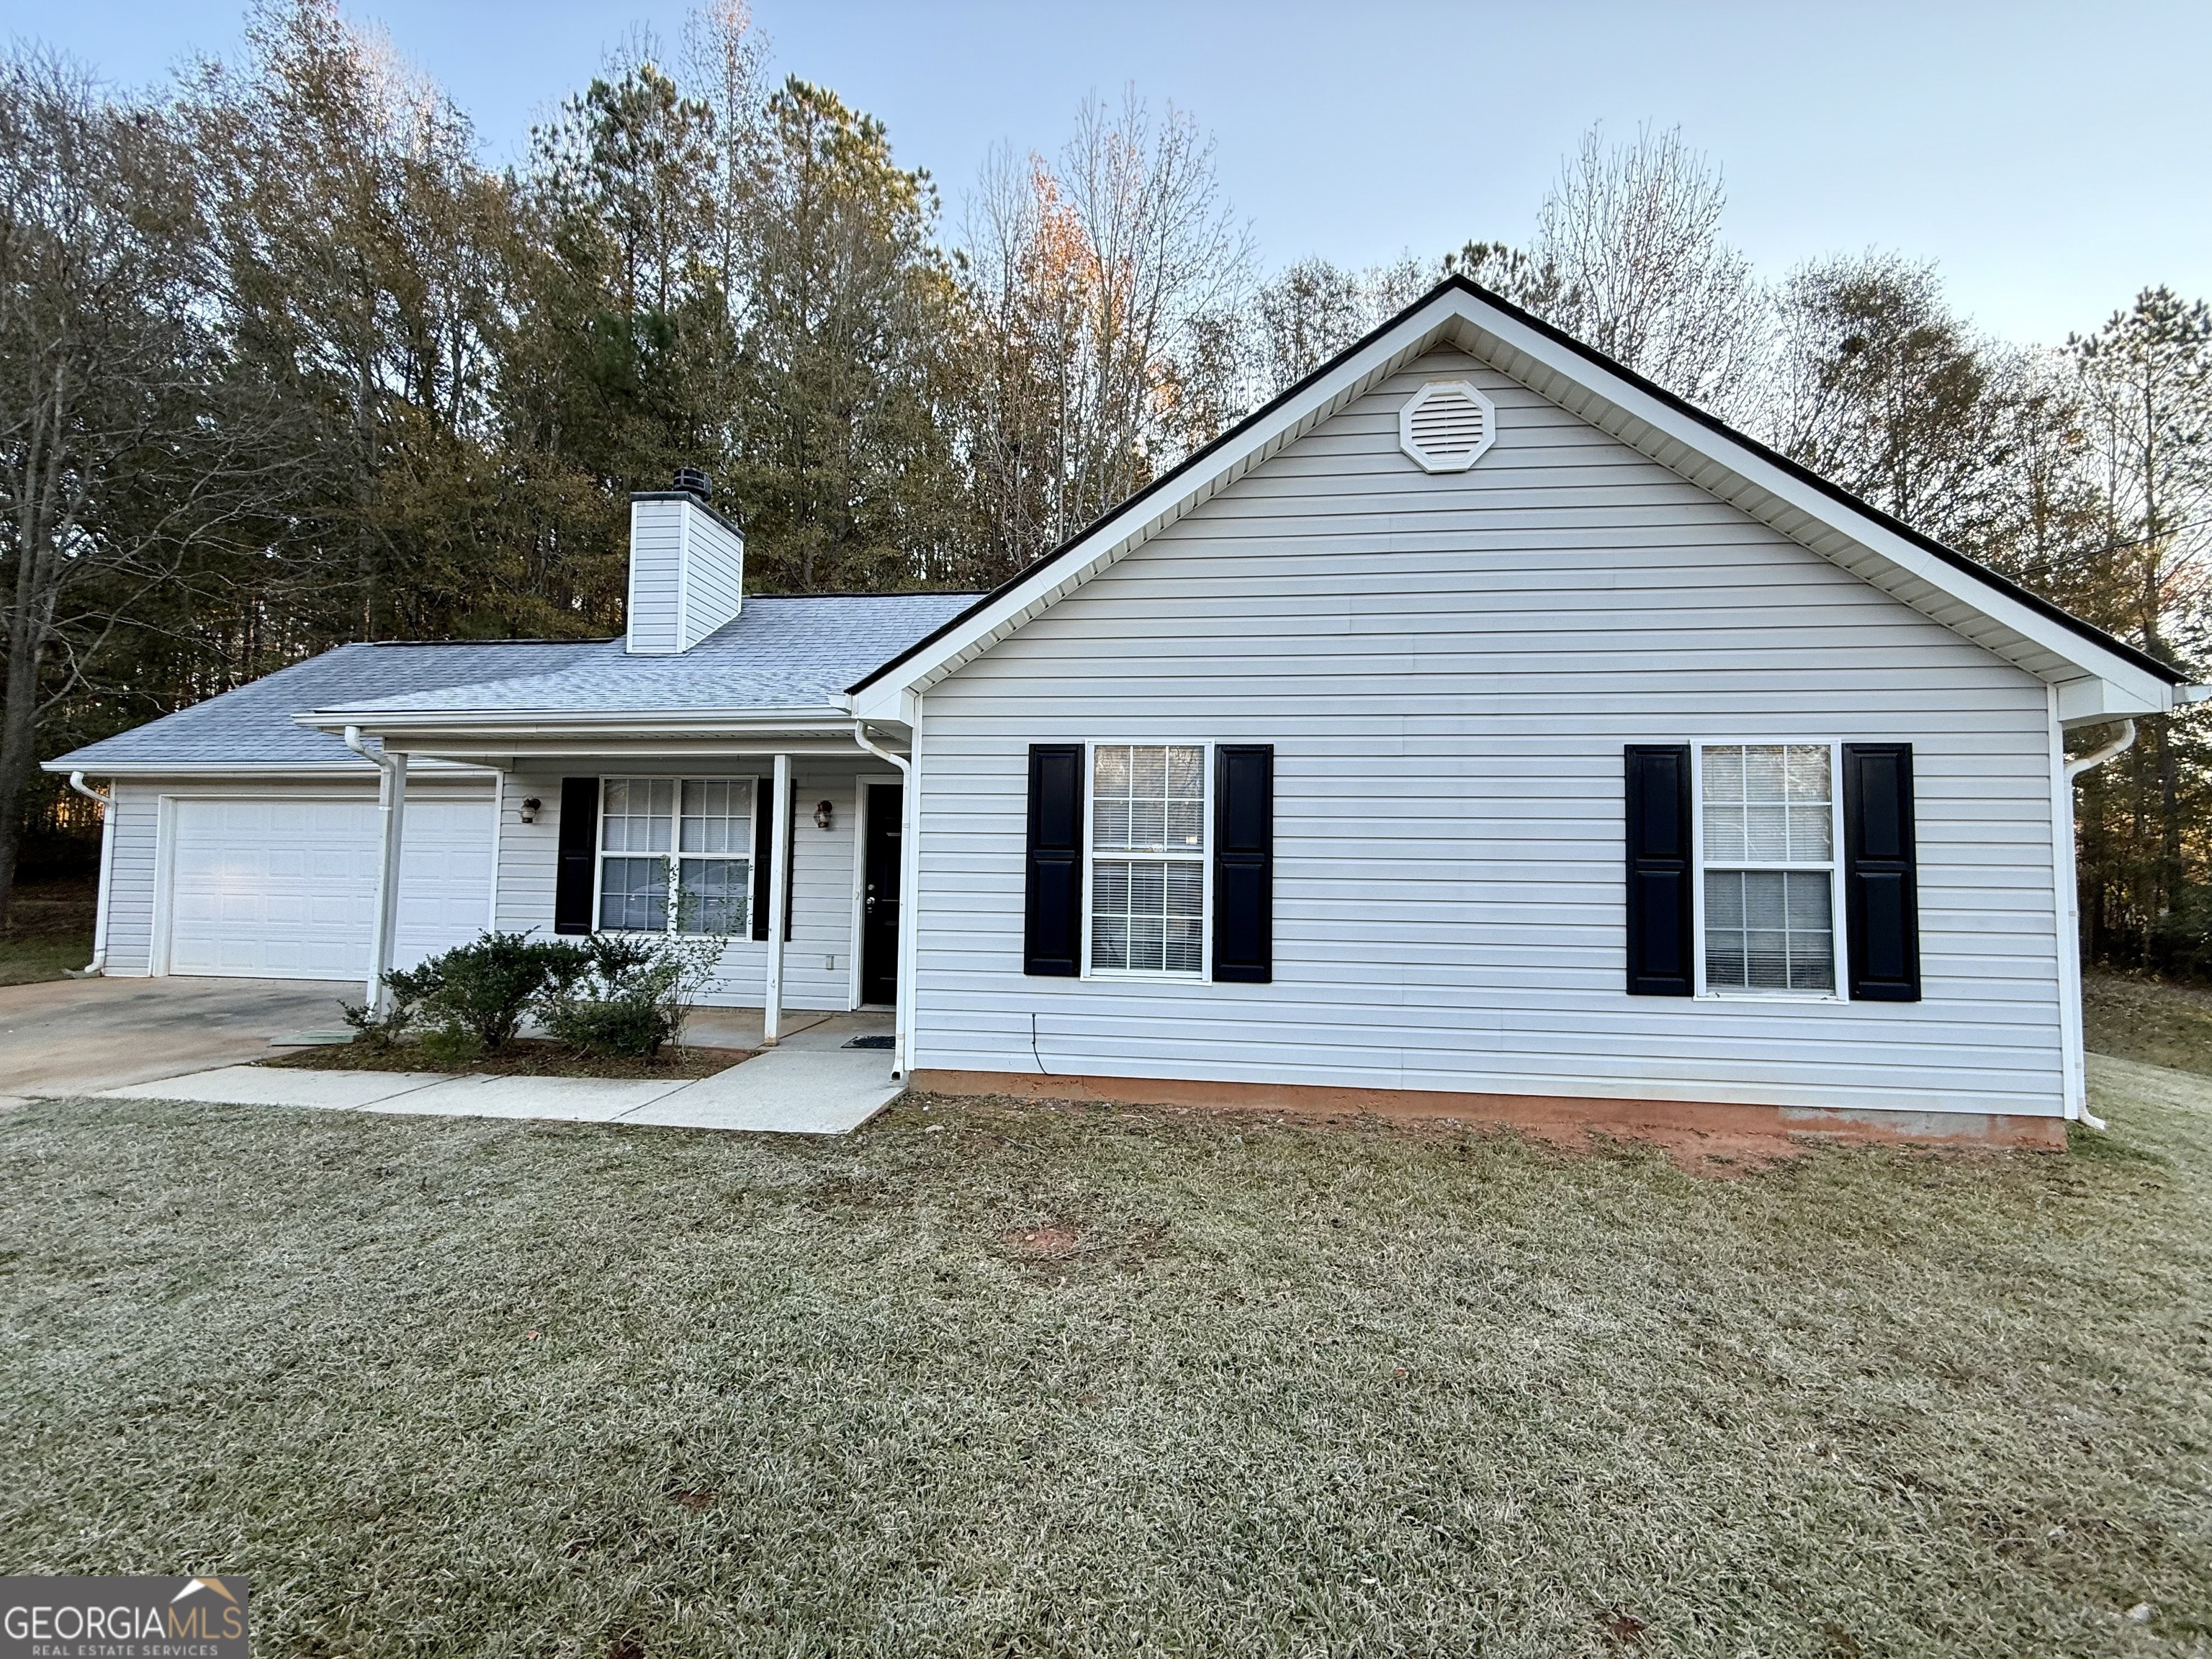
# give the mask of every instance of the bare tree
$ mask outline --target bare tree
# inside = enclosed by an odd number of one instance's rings
[[[712,174],[713,240],[716,264],[734,334],[742,334],[748,323],[749,286],[744,274],[748,222],[759,210],[758,177],[766,162],[767,42],[755,27],[746,0],[709,0],[690,14],[684,30],[685,81],[690,100],[710,112],[715,164]]]
[[[1393,263],[1356,273],[1316,256],[1293,264],[1258,291],[1253,312],[1262,391],[1268,396],[1285,389],[1426,292],[1443,276],[1445,265],[1422,260],[1409,253]]]
[[[258,428],[224,403],[225,367],[210,325],[212,282],[196,205],[189,152],[158,111],[108,100],[87,77],[49,58],[16,58],[0,70],[0,632],[4,632],[5,685],[0,695],[0,925],[5,922],[19,844],[21,801],[47,714],[91,683],[112,641],[143,622],[191,569],[196,556],[232,531],[270,485]]]
[[[1212,434],[1236,405],[1242,367],[1229,320],[1242,306],[1250,264],[1249,238],[1220,200],[1211,147],[1189,117],[1171,108],[1158,123],[1132,91],[1117,111],[1088,104],[1057,164],[1002,151],[989,164],[967,211],[965,301],[977,340],[969,398],[973,414],[969,461],[986,524],[988,574],[1006,574],[1126,496],[1181,450]]]
[[[2069,337],[2065,353],[2076,371],[2084,465],[2097,507],[2096,568],[2116,622],[2154,655],[2178,664],[2201,661],[2212,638],[2212,309],[2160,287],[2146,289],[2093,334]],[[2084,872],[2090,948],[2100,957],[2165,969],[2207,966],[2203,824],[2212,742],[2201,720],[2177,714],[2145,723],[2142,741],[2082,790]]]
[[[1595,126],[1565,167],[1542,206],[1524,287],[1550,321],[1625,365],[1702,405],[1731,414],[1757,370],[1762,331],[1762,296],[1747,259],[1719,234],[1726,196],[1720,172],[1684,143],[1680,131],[1643,128],[1629,144],[1608,148]]]
[[[1917,528],[1954,544],[1980,546],[1996,532],[2008,490],[2010,400],[2027,376],[2012,353],[1978,336],[1946,305],[1934,266],[1877,252],[1802,265],[1785,280],[1776,301],[1778,331],[1766,392],[1771,434],[1781,450]]]
[[[2133,628],[2150,652],[2171,659],[2207,643],[2203,635],[2206,592],[2212,581],[2212,309],[2160,287],[2142,291],[2132,306],[2092,334],[2070,337],[2067,348],[2081,374],[2092,465],[2100,487],[2107,556],[2127,569]]]

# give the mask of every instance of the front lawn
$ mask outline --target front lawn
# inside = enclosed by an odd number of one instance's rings
[[[2090,1051],[2212,1075],[2212,988],[2160,981],[2147,977],[2094,970],[2085,974],[2083,999],[2086,1041]]]
[[[2098,1059],[2100,1103],[2116,1130],[2063,1158],[1830,1151],[1729,1178],[1695,1177],[1634,1148],[1568,1156],[1504,1135],[911,1100],[847,1141],[126,1103],[37,1104],[0,1115],[0,1528],[9,1571],[247,1571],[262,1653],[471,1655],[951,1654],[2069,1655],[2204,1653],[2212,1620],[2212,1081]]]

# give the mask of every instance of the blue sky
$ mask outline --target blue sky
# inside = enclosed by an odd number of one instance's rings
[[[1216,136],[1224,186],[1271,267],[1311,252],[1360,265],[1410,249],[1432,256],[1473,237],[1523,240],[1559,161],[1594,119],[1625,134],[1646,119],[1674,125],[1723,167],[1729,189],[1729,234],[1770,276],[1810,256],[1877,246],[1938,261],[1956,302],[1997,334],[2047,343],[2095,324],[2151,281],[2212,298],[2212,179],[2195,125],[2212,89],[2212,6],[2203,4],[1152,4],[862,3],[858,0],[756,0],[776,70],[823,82],[888,123],[898,155],[939,179],[951,215],[993,144],[1054,149],[1086,94],[1116,96],[1125,84],[1189,110]],[[441,80],[475,117],[490,160],[516,155],[530,124],[640,24],[673,41],[684,0],[349,0],[348,15],[384,26],[403,54]],[[236,0],[0,0],[7,33],[52,44],[125,83],[156,80],[190,50],[232,50],[243,12]]]

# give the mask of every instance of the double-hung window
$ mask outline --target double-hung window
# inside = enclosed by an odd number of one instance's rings
[[[1093,971],[1200,977],[1204,969],[1206,835],[1206,749],[1200,745],[1099,745],[1091,750],[1091,809],[1090,966]]]
[[[1833,995],[1837,986],[1835,909],[1836,822],[1833,754],[1829,744],[1705,744],[1698,751],[1699,848],[1703,866],[1703,967],[1705,988],[1713,992]]]
[[[598,927],[603,931],[729,934],[744,932],[749,921],[753,783],[748,779],[610,778],[603,781],[599,868]]]

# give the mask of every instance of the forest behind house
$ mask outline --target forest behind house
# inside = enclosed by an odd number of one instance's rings
[[[606,636],[622,628],[628,494],[698,465],[748,537],[748,585],[765,592],[986,587],[1004,580],[1454,270],[1463,272],[1936,538],[2200,678],[2206,666],[2212,514],[2212,313],[2154,280],[2117,313],[2056,344],[1993,340],[1948,306],[1935,267],[1900,252],[1850,252],[1765,276],[1726,240],[1722,173],[1670,131],[1589,134],[1522,234],[1354,270],[1316,256],[1268,273],[1217,180],[1211,143],[1191,115],[1128,94],[1083,107],[1057,149],[1001,151],[949,206],[932,178],[898,161],[885,128],[824,87],[777,75],[739,3],[708,5],[666,48],[641,38],[560,105],[514,166],[491,167],[464,111],[325,0],[270,0],[235,61],[198,61],[158,90],[125,92],[30,46],[0,63],[0,926],[16,883],[97,859],[97,818],[36,763],[350,640]],[[2212,979],[2212,720],[2198,708],[2160,720],[2078,789],[2084,945],[2102,963]]]

